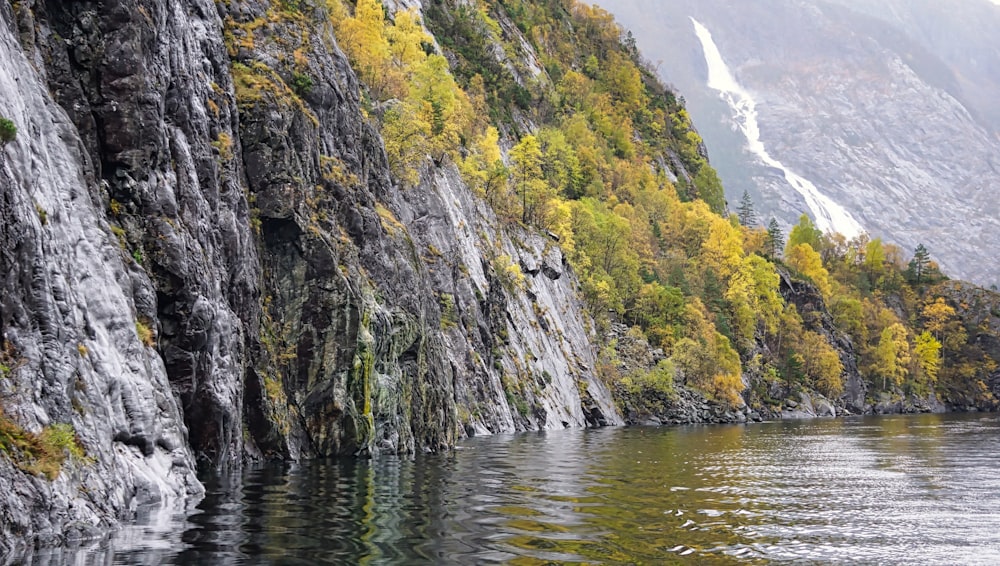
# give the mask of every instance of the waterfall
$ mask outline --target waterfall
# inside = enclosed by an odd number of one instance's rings
[[[702,45],[708,70],[708,87],[719,92],[720,96],[732,109],[734,122],[747,139],[747,149],[764,164],[782,171],[785,179],[792,188],[801,194],[815,219],[817,227],[825,232],[839,232],[849,238],[853,237],[865,231],[847,210],[819,191],[812,182],[791,170],[769,154],[760,138],[760,131],[757,118],[756,103],[749,93],[737,82],[725,62],[708,29],[695,19],[691,18],[697,36]]]

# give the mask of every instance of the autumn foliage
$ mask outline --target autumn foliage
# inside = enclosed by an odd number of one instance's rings
[[[844,368],[834,333],[851,342],[859,358],[857,366],[873,391],[929,392],[933,388],[966,391],[983,373],[958,362],[968,351],[967,337],[952,308],[927,285],[942,279],[925,248],[906,266],[899,248],[865,236],[852,240],[819,231],[804,214],[782,250],[783,234],[773,220],[766,228],[756,226],[748,200],[730,218],[720,179],[707,161],[702,142],[680,100],[660,83],[607,11],[572,0],[433,1],[425,4],[426,22],[417,12],[401,10],[389,16],[378,0],[357,0],[355,7],[337,0],[327,1],[339,43],[362,80],[367,110],[379,123],[392,170],[402,186],[416,187],[423,169],[449,161],[458,167],[471,189],[484,199],[502,221],[553,233],[581,280],[581,294],[600,326],[614,320],[633,326],[669,357],[652,377],[630,378],[630,384],[678,382],[692,386],[725,404],[742,405],[747,378],[779,383],[789,391],[803,386],[836,398],[844,391]],[[813,312],[800,312],[780,294],[782,274],[812,283],[822,299]],[[530,47],[516,40],[497,23],[501,12],[529,39]],[[816,322],[825,315],[834,322],[836,334]],[[424,28],[436,33],[437,45]]]

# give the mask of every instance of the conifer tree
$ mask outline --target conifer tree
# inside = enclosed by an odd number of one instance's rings
[[[915,283],[920,284],[926,274],[930,259],[929,253],[925,246],[921,243],[915,249],[913,258],[909,264],[909,270]]]
[[[748,192],[745,190],[741,198],[740,204],[737,210],[738,220],[741,225],[747,227],[751,227],[757,224],[757,217],[754,209],[752,200]]]
[[[778,256],[785,245],[783,233],[775,218],[772,217],[769,222],[767,228],[766,248],[768,255],[773,258]]]

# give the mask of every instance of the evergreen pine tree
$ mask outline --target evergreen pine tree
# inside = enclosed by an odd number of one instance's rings
[[[921,242],[915,249],[913,258],[909,264],[909,271],[912,276],[913,281],[918,284],[921,283],[927,272],[927,269],[930,263],[930,259],[929,252]]]
[[[749,227],[757,224],[757,219],[752,200],[746,189],[741,198],[740,204],[737,210],[738,219],[741,225]]]
[[[768,255],[774,258],[778,256],[784,247],[784,237],[781,229],[776,220],[772,217],[769,222],[767,228],[766,248]]]

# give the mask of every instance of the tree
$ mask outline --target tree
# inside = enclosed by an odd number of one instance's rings
[[[840,395],[843,391],[843,384],[842,379],[843,367],[837,352],[821,334],[811,331],[805,331],[797,340],[797,350],[802,356],[802,371],[823,394],[832,397]]]
[[[764,329],[773,333],[777,331],[780,317],[783,307],[782,301],[778,293],[779,277],[774,270],[773,265],[757,255],[750,255],[743,258],[737,270],[731,275],[728,288],[724,296],[729,305],[735,332],[741,346],[752,347],[753,338],[759,322],[763,322]]]
[[[358,0],[354,15],[343,19],[338,27],[337,39],[340,45],[350,57],[353,66],[376,99],[383,100],[394,97],[401,98],[405,95],[405,85],[400,72],[392,66],[392,55],[385,28],[385,15],[382,4],[379,0]]]
[[[467,182],[479,195],[485,197],[491,205],[497,208],[496,189],[505,183],[509,173],[504,165],[498,143],[499,139],[499,134],[495,127],[489,126],[475,140],[464,159],[460,160],[459,164],[461,171]]]
[[[684,311],[685,302],[683,294],[680,289],[673,287],[666,287],[656,282],[643,284],[636,299],[635,310],[636,317],[643,327],[651,342],[667,346],[675,331],[674,325],[681,321]]]
[[[522,204],[522,221],[526,224],[535,223],[545,215],[538,214],[539,207],[544,204],[547,196],[548,184],[544,181],[541,167],[543,159],[540,143],[535,136],[530,134],[525,136],[510,150],[509,155],[513,165],[512,174],[516,192],[521,196]]]
[[[775,218],[772,217],[769,222],[767,227],[766,250],[768,255],[773,258],[779,256],[785,245],[783,233]]]
[[[572,231],[576,239],[574,263],[583,266],[585,294],[596,311],[610,308],[623,313],[625,299],[634,300],[641,286],[639,257],[634,246],[629,244],[632,238],[630,221],[610,210],[606,203],[589,197],[573,202]]]
[[[740,225],[748,227],[755,226],[757,223],[757,217],[754,209],[752,200],[748,192],[744,190],[737,212]]]
[[[414,67],[410,84],[410,97],[419,105],[422,120],[430,125],[430,134],[425,151],[439,160],[445,152],[458,150],[464,125],[469,122],[472,109],[467,97],[460,91],[449,71],[448,62],[444,57],[435,54],[427,57],[419,64]]]
[[[880,335],[880,339],[875,351],[875,362],[872,368],[874,374],[882,377],[882,386],[884,390],[889,380],[895,385],[901,385],[908,371],[907,367],[910,361],[910,353],[906,329],[902,324],[897,322],[885,328]]]
[[[829,279],[829,272],[823,267],[820,255],[806,242],[789,248],[786,252],[786,263],[801,274],[809,278],[817,287],[825,299],[829,299],[832,293],[832,289]]]
[[[725,214],[726,206],[726,202],[721,181],[718,177],[716,171],[709,165],[705,162],[699,169],[693,180],[693,183],[697,190],[697,196],[707,203],[713,212],[721,215]]]
[[[866,344],[868,341],[868,329],[864,323],[864,311],[863,304],[860,300],[849,297],[842,296],[838,296],[831,305],[831,313],[833,314],[835,325],[839,328],[847,332],[857,344]]]
[[[912,259],[909,264],[909,271],[912,276],[912,280],[917,284],[921,283],[927,271],[930,261],[929,252],[922,243],[917,245]]]
[[[955,316],[955,309],[946,303],[944,297],[938,297],[933,301],[928,301],[922,311],[922,315],[925,320],[925,330],[930,332],[939,340],[941,340],[944,332],[949,323]]]
[[[943,349],[948,352],[957,352],[967,340],[968,335],[960,320],[956,315],[956,311],[942,297],[938,297],[933,301],[928,300],[921,313],[924,323],[924,329],[929,332],[943,345]]]
[[[880,237],[867,242],[863,264],[865,271],[869,274],[869,279],[873,285],[878,283],[879,279],[885,271],[886,254]]]
[[[568,142],[564,134],[561,130],[553,128],[545,128],[538,133],[538,137],[544,157],[542,164],[543,175],[548,183],[559,192],[571,198],[579,198],[581,194],[583,176],[578,158],[574,149]]]
[[[742,246],[742,236],[739,231],[723,219],[716,216],[709,219],[710,225],[708,234],[701,247],[701,260],[704,265],[713,269],[726,280],[740,267],[741,260],[744,254]]]
[[[0,151],[10,142],[16,139],[17,129],[13,121],[4,117],[0,117]]]
[[[383,118],[382,132],[389,164],[395,176],[408,186],[413,186],[419,181],[420,163],[426,154],[426,140],[431,134],[431,126],[422,116],[419,107],[409,102],[398,102],[388,108]]]
[[[786,247],[786,254],[793,248],[801,244],[807,244],[815,251],[819,251],[821,247],[822,232],[815,226],[807,214],[802,214],[799,219],[799,223],[793,227],[789,235]]]
[[[413,8],[406,10],[400,10],[395,13],[393,25],[385,26],[384,32],[389,44],[390,53],[396,65],[404,69],[415,66],[422,62],[428,56],[423,48],[423,44],[432,42],[432,38],[427,35],[419,20],[419,16]],[[377,19],[377,15],[372,15],[373,19]],[[372,9],[369,5],[366,9]]]
[[[941,350],[942,346],[940,342],[932,336],[931,332],[925,331],[916,337],[914,351],[918,359],[925,378],[929,383],[936,383],[942,365]]]

